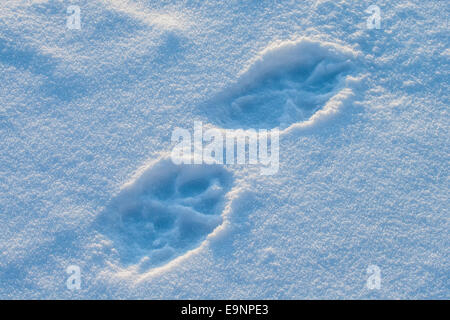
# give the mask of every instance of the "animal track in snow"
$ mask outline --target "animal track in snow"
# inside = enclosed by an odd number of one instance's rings
[[[206,113],[212,121],[224,128],[270,128],[279,127],[283,129],[289,127],[291,124],[308,120],[314,114],[325,106],[329,100],[345,87],[345,77],[353,68],[352,60],[356,57],[356,53],[350,49],[330,43],[302,39],[296,42],[287,41],[270,47],[263,51],[240,76],[236,83],[223,92],[215,99],[206,104]]]
[[[197,247],[222,221],[221,213],[224,207],[225,195],[231,188],[231,174],[225,169],[218,165],[174,165],[169,158],[156,163],[132,183],[126,186],[112,202],[108,208],[100,217],[98,222],[102,232],[112,239],[123,264],[128,265],[139,263],[146,268],[152,268],[160,266]]]

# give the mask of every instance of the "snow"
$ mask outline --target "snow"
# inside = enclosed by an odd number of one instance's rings
[[[449,299],[449,287],[449,94],[448,2],[444,1],[181,1],[164,2],[104,0],[91,1],[23,0],[1,2],[0,19],[0,268],[0,298],[47,298],[244,299],[248,298],[267,299]],[[278,173],[262,176],[258,166],[230,164],[174,165],[169,158],[174,145],[170,137],[177,127],[193,131],[195,121],[222,130],[280,128]],[[76,265],[81,268],[81,290],[68,290],[66,268]],[[381,29],[368,29],[366,8],[375,4],[381,8]],[[80,6],[81,30],[66,28],[69,5]],[[368,288],[368,266],[378,266],[381,272],[380,289]]]

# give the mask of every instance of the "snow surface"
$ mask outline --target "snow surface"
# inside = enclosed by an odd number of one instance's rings
[[[15,0],[1,0],[0,30],[0,298],[128,298],[295,299],[324,298],[377,299],[450,298],[449,227],[449,35],[448,20],[450,5],[449,1],[239,1]],[[276,175],[263,176],[257,167],[245,165],[174,165],[168,158],[173,147],[170,136],[176,127],[192,130],[195,120],[222,129],[280,129],[280,169]],[[81,31],[66,28],[67,7],[75,4],[81,7]],[[81,267],[81,290],[67,290],[67,266]],[[381,29],[367,29],[367,8],[376,3],[381,9]],[[381,269],[381,288],[371,291],[366,285],[370,264]]]

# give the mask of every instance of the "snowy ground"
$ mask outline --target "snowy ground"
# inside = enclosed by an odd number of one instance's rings
[[[294,299],[325,298],[377,299],[450,298],[449,177],[449,1],[174,1],[170,2],[113,0],[1,0],[0,19],[0,298],[185,298],[238,299],[253,298]],[[195,120],[219,129],[280,129],[279,171],[273,175],[261,175],[258,167],[247,165],[174,165],[168,158],[174,145],[170,138],[176,127],[193,130]],[[68,290],[66,267],[80,266],[81,290]],[[366,9],[372,4],[380,7],[381,29],[368,29]],[[67,28],[68,6],[80,6],[81,30]],[[368,287],[369,265],[380,268],[380,288]]]

